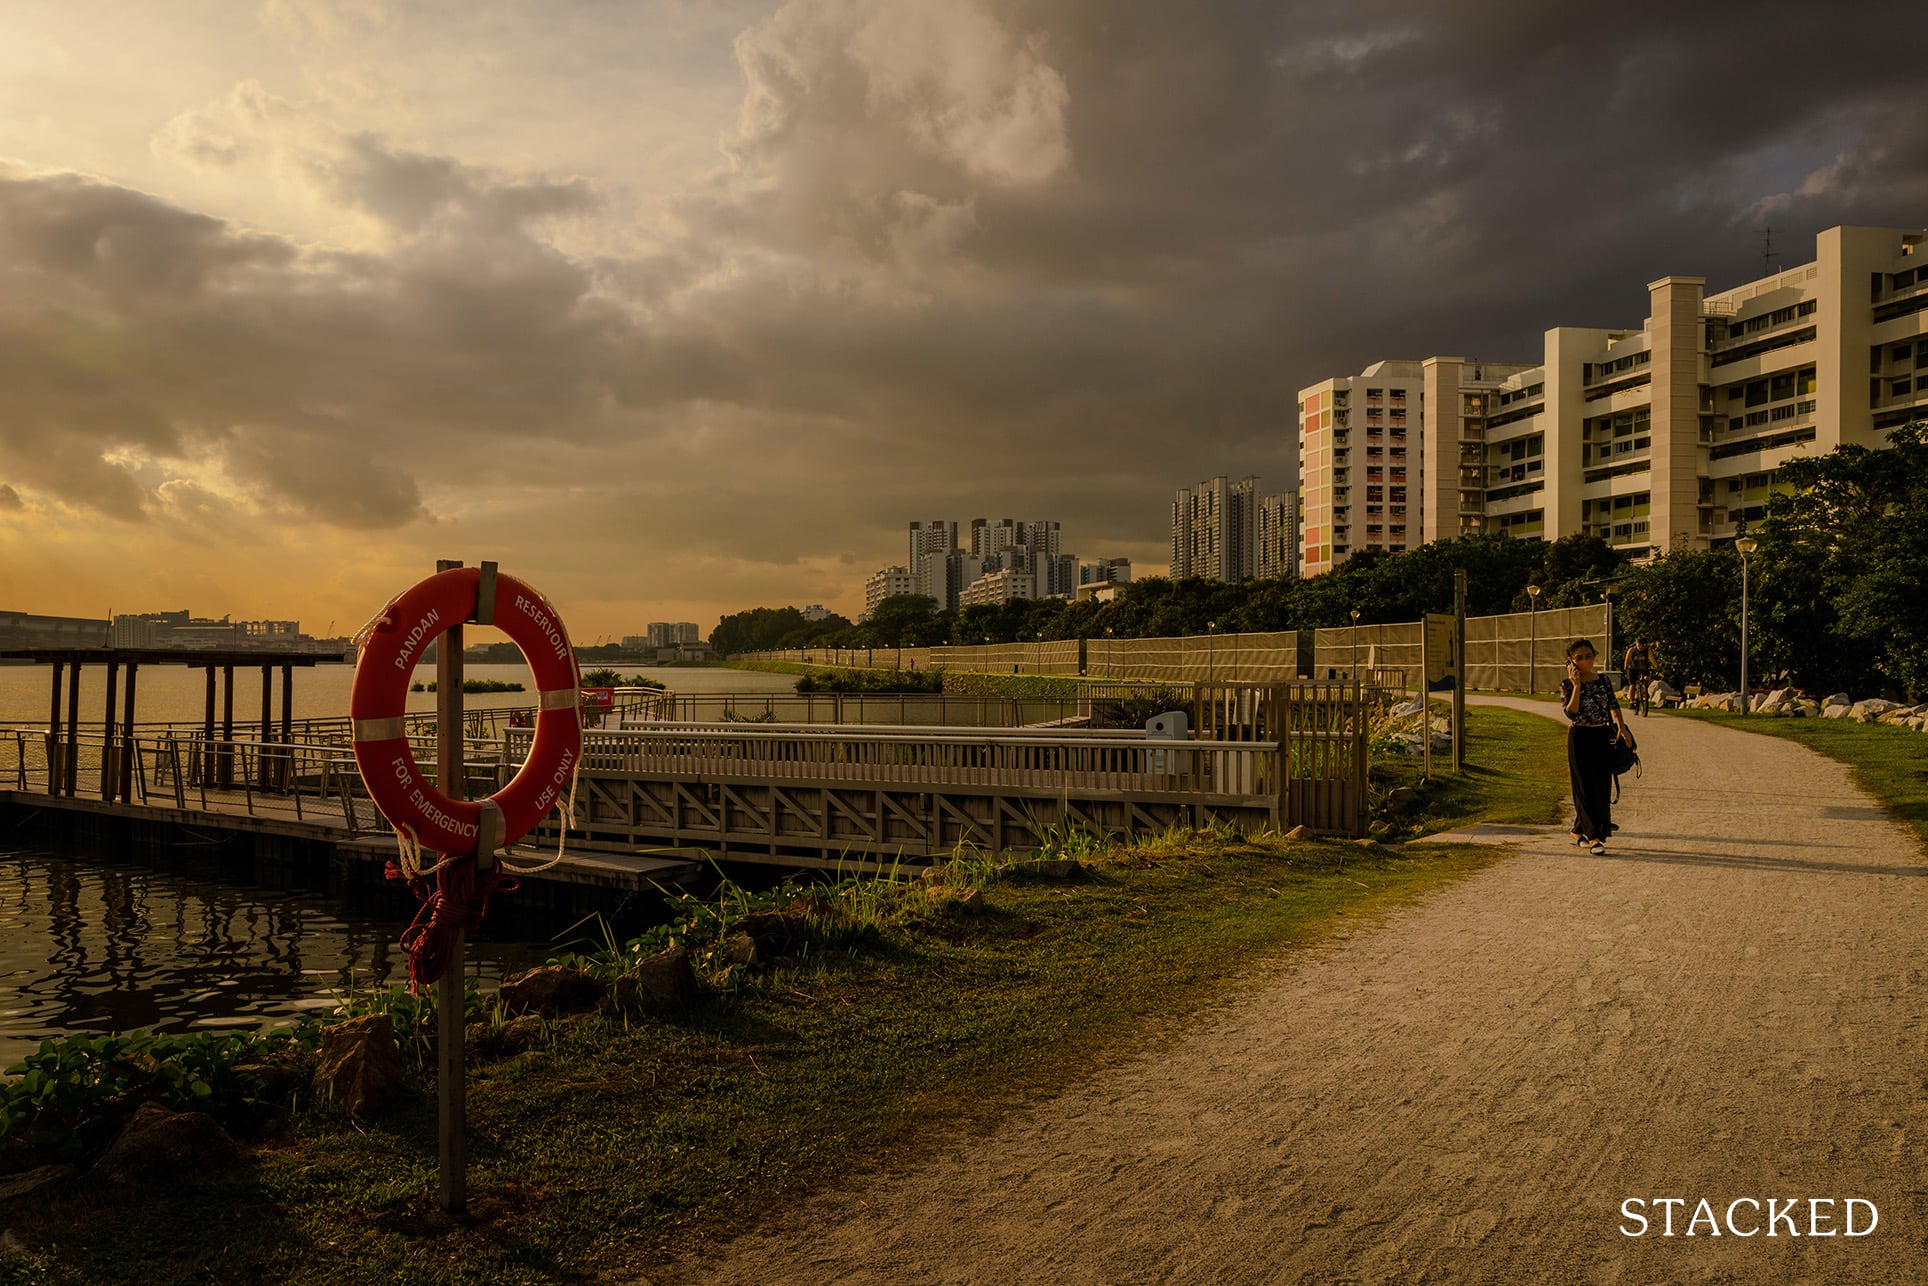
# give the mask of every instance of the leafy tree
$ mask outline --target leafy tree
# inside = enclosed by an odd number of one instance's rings
[[[747,652],[816,646],[829,637],[850,629],[850,621],[834,614],[821,621],[807,621],[795,606],[780,608],[756,608],[724,616],[711,635],[711,646],[718,654],[729,655]]]
[[[1755,560],[1762,653],[1773,667],[1788,669],[1799,683],[1858,691],[1877,689],[1911,697],[1928,696],[1928,506],[1928,427],[1918,422],[1894,430],[1884,451],[1849,445],[1822,456],[1793,459],[1779,469],[1776,482],[1788,488],[1771,496]]]
[[[1577,606],[1599,601],[1599,587],[1619,575],[1629,560],[1605,540],[1596,535],[1575,533],[1545,544],[1537,581],[1543,588],[1541,607]]]
[[[1677,549],[1644,565],[1636,565],[1621,579],[1616,594],[1616,633],[1626,639],[1640,638],[1649,642],[1658,674],[1674,685],[1700,684],[1730,689],[1738,682],[1741,573],[1739,556],[1730,546],[1711,550]]]
[[[883,599],[872,609],[861,628],[867,647],[927,647],[947,642],[950,634],[950,621],[937,615],[935,600],[925,595],[895,595]]]

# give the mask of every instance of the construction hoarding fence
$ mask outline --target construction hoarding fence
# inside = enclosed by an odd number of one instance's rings
[[[1101,638],[925,648],[801,649],[754,654],[754,658],[873,669],[946,670],[990,674],[1057,675],[1128,682],[1241,683],[1359,680],[1370,686],[1411,688],[1425,674],[1425,624],[1417,621],[1276,632],[1223,633],[1161,638]],[[1553,691],[1564,673],[1566,645],[1574,638],[1589,638],[1612,669],[1609,604],[1594,604],[1467,619],[1462,675],[1469,689]]]
[[[1573,639],[1589,639],[1601,657],[1601,670],[1617,669],[1617,659],[1611,654],[1609,605],[1597,604],[1467,619],[1463,666],[1469,689],[1545,692],[1556,692],[1566,670],[1566,648]]]

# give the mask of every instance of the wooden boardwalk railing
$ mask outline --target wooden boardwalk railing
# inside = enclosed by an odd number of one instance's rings
[[[720,855],[829,862],[857,851],[927,857],[964,845],[1040,847],[1053,829],[1074,824],[1107,835],[1223,821],[1251,831],[1304,825],[1315,833],[1363,834],[1366,768],[1365,699],[1344,685],[1199,686],[1193,708],[1200,725],[1193,740],[1153,740],[1140,731],[873,725],[836,727],[735,722],[661,723],[585,731],[579,830],[602,844],[705,846]],[[93,794],[110,801],[123,779],[132,785],[124,804],[313,822],[354,836],[382,829],[346,741],[209,740],[199,731],[168,727],[110,741],[99,733],[73,742],[36,728],[0,729],[0,789],[55,795]],[[534,730],[504,725],[498,736],[470,738],[471,794],[489,794],[525,759]],[[432,755],[431,733],[424,728],[417,757]]]

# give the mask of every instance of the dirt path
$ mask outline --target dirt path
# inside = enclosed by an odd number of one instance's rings
[[[1783,740],[1658,715],[1637,724],[1647,775],[1623,796],[1614,852],[1596,859],[1570,847],[1564,829],[1523,840],[1516,855],[1370,930],[1284,962],[1256,991],[1199,1018],[1172,1049],[1118,1065],[923,1164],[808,1205],[787,1228],[743,1239],[651,1281],[794,1282],[1917,1282],[1928,1280],[1928,1185],[1921,1145],[1928,1128],[1928,1029],[1919,992],[1928,944],[1928,873],[1911,838],[1831,761]],[[1674,1231],[1684,1233],[1695,1202],[1801,1198],[1800,1237],[1716,1235],[1660,1237],[1660,1206],[1645,1238],[1621,1234],[1623,1200],[1686,1197]],[[1880,1226],[1867,1237],[1812,1238],[1806,1198],[1870,1199]],[[1732,1226],[1746,1232],[1755,1214],[1741,1204]],[[1505,702],[1552,715],[1547,703]]]

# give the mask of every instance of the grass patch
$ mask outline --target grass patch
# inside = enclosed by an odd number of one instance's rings
[[[835,667],[798,662],[765,660],[732,660],[707,664],[722,668],[766,673],[796,675],[813,675],[822,673]]]
[[[1434,777],[1431,786],[1423,786],[1424,759],[1403,755],[1375,754],[1371,775],[1372,795],[1377,808],[1393,788],[1405,786],[1421,790],[1423,805],[1418,811],[1384,813],[1389,839],[1410,839],[1481,823],[1543,825],[1560,821],[1560,805],[1568,790],[1564,725],[1541,715],[1502,707],[1469,704],[1466,708],[1467,753],[1464,773],[1452,770],[1450,751],[1434,751]]]
[[[1082,693],[1088,680],[1073,677],[1018,674],[990,674],[953,670],[944,672],[943,689],[946,693],[1059,700],[1075,699]]]
[[[9,1224],[31,1253],[0,1260],[0,1280],[47,1282],[546,1282],[637,1270],[670,1254],[688,1254],[786,1208],[802,1196],[914,1156],[1084,1075],[1096,1064],[1171,1037],[1173,1021],[1251,979],[1254,962],[1405,902],[1485,864],[1490,851],[1449,845],[1409,854],[1338,844],[1177,833],[1108,850],[1075,881],[991,875],[986,862],[961,863],[955,875],[980,887],[978,910],[911,880],[869,894],[860,933],[847,933],[720,992],[677,1023],[590,1017],[549,1023],[532,1050],[472,1066],[469,1083],[471,1219],[452,1223],[435,1210],[434,1106],[431,1090],[359,1128],[324,1111],[306,1111],[243,1172],[196,1190],[174,1185],[120,1195],[81,1180],[9,1211]]]
[[[1863,723],[1850,719],[1827,719],[1753,715],[1683,708],[1670,714],[1794,741],[1848,766],[1857,785],[1880,800],[1912,829],[1924,852],[1928,854],[1928,735],[1905,727]]]

